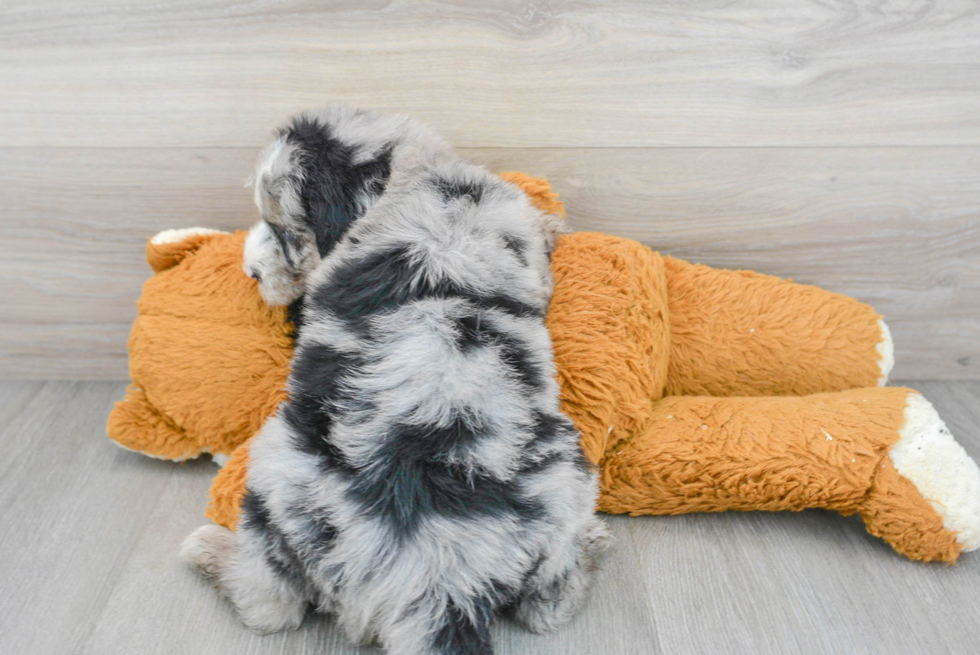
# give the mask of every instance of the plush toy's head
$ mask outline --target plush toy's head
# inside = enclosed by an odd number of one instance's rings
[[[183,460],[205,453],[228,456],[242,441],[252,435],[283,398],[292,344],[291,328],[285,307],[271,308],[260,299],[255,282],[242,271],[242,254],[245,232],[230,234],[207,230],[169,230],[156,236],[147,244],[147,259],[156,274],[145,283],[129,341],[131,384],[126,397],[116,405],[108,421],[108,435],[123,447],[164,459]]]

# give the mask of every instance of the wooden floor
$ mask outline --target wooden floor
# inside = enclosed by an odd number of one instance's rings
[[[175,556],[180,539],[204,521],[202,512],[215,467],[209,460],[178,465],[120,450],[104,436],[104,418],[125,387],[119,382],[26,382],[0,381],[0,653],[7,655],[190,655],[259,654],[326,655],[378,651],[350,648],[328,618],[309,617],[297,632],[261,637],[252,634],[237,620],[230,606]],[[676,517],[607,517],[617,541],[587,607],[571,624],[552,636],[535,636],[503,621],[493,631],[498,654],[598,655],[823,653],[903,655],[980,653],[980,553],[966,554],[955,567],[911,563],[865,532],[859,520],[819,511],[796,514],[733,513]],[[980,382],[913,382],[935,405],[971,456],[980,459]]]

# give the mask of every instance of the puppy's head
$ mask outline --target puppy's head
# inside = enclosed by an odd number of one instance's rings
[[[405,116],[387,115],[335,106],[298,115],[280,129],[274,141],[263,151],[254,173],[255,201],[262,219],[250,232],[245,246],[244,267],[246,274],[258,280],[261,293],[266,302],[275,305],[288,304],[303,295],[309,275],[344,235],[352,223],[366,212],[384,191],[392,175],[394,160],[406,161],[409,153],[418,150],[420,143],[432,143],[437,150],[448,148],[441,139]]]

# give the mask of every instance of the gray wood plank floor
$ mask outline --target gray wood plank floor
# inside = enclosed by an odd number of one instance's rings
[[[311,654],[372,653],[376,650],[350,648],[328,618],[310,617],[297,632],[255,637],[239,623],[229,605],[175,557],[180,540],[203,521],[202,512],[215,466],[207,460],[180,465],[151,459],[115,448],[104,436],[104,418],[125,387],[119,382],[0,382],[0,654],[19,654]],[[534,636],[504,621],[494,631],[498,654],[814,653],[967,654],[980,653],[980,553],[964,555],[957,567],[910,563],[867,534],[860,522],[819,510],[794,514],[737,513],[643,518],[611,517],[607,519],[617,539],[588,605],[572,624],[551,636]],[[934,402],[969,454],[980,459],[980,382],[910,382]]]

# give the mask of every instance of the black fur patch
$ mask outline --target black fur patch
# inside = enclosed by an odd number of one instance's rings
[[[306,589],[307,583],[304,574],[305,567],[274,524],[269,511],[261,497],[247,489],[242,501],[241,512],[242,529],[246,529],[261,537],[265,548],[264,558],[267,564],[282,578],[297,589]]]
[[[296,266],[293,257],[293,253],[298,243],[295,236],[287,229],[275,223],[266,221],[266,223],[277,242],[281,251],[286,259],[286,261],[290,268],[295,270]]]
[[[332,548],[337,538],[337,530],[326,517],[311,515],[305,507],[294,507],[289,514],[294,517],[302,517],[301,535],[295,541],[303,559],[310,562],[310,559],[325,556]]]
[[[412,259],[406,248],[399,248],[391,251],[369,255],[363,259],[345,262],[331,276],[331,281],[316,288],[310,296],[310,302],[315,309],[328,312],[349,322],[364,318],[382,311],[390,311],[418,296],[430,291],[422,278],[422,267]]]
[[[354,164],[355,148],[331,136],[330,127],[308,117],[298,117],[283,133],[287,140],[300,149],[304,180],[300,185],[302,202],[305,214],[315,235],[319,253],[322,258],[329,253],[354,221],[359,218],[358,197],[364,194],[376,197],[382,194],[390,177],[393,145],[383,149],[373,160]]]
[[[469,291],[460,291],[458,295],[465,298],[473,304],[482,308],[497,309],[518,317],[532,317],[543,318],[543,312],[537,308],[520,302],[511,297],[502,294],[490,296],[482,296]]]
[[[482,184],[442,178],[436,178],[433,183],[435,187],[441,195],[444,202],[449,202],[462,199],[467,199],[474,203],[480,203],[486,190]]]
[[[378,313],[391,311],[412,301],[436,297],[456,297],[464,299],[477,307],[501,310],[519,317],[542,316],[540,311],[503,294],[485,296],[445,280],[433,281],[426,276],[423,264],[413,258],[407,248],[399,247],[386,252],[374,253],[360,260],[348,261],[332,273],[330,282],[319,286],[310,294],[310,301],[316,310],[329,312],[347,321],[350,327],[363,334],[366,332],[365,320]]]
[[[493,607],[486,601],[477,603],[475,621],[459,608],[451,600],[444,614],[447,618],[446,623],[433,635],[433,652],[442,655],[492,655],[493,651],[489,628],[493,617]]]
[[[484,319],[478,314],[461,317],[455,321],[454,331],[456,339],[456,347],[461,351],[465,353],[469,352],[478,347],[487,345],[489,342],[489,336],[483,325]]]
[[[531,521],[541,518],[544,509],[539,502],[525,498],[512,483],[501,481],[489,475],[468,471],[459,466],[442,461],[440,454],[446,453],[455,443],[471,441],[482,436],[458,423],[449,428],[410,426],[396,426],[385,438],[377,458],[369,468],[360,470],[350,480],[349,495],[372,513],[384,517],[400,537],[413,535],[423,518],[436,515],[454,518],[500,517],[516,517],[523,521]]]
[[[540,389],[545,383],[539,367],[526,345],[519,340],[503,333],[499,333],[493,337],[493,343],[496,347],[501,359],[522,383],[535,389]]]
[[[323,457],[326,467],[345,469],[347,465],[341,454],[330,440],[330,432],[337,409],[336,403],[346,395],[344,387],[346,378],[363,368],[363,362],[348,353],[342,353],[325,344],[315,344],[303,347],[294,356],[292,364],[290,399],[281,406],[282,416],[292,430],[300,450]]]
[[[522,239],[509,235],[504,235],[503,239],[506,248],[512,252],[521,264],[523,266],[527,266],[528,264],[526,253],[528,246]]]
[[[473,416],[457,415],[448,426],[395,425],[390,436],[390,445],[385,451],[385,455],[393,460],[402,461],[410,459],[437,459],[458,448],[470,446],[486,433],[487,428],[483,422]]]
[[[531,430],[534,435],[524,456],[519,475],[524,476],[544,471],[556,463],[570,460],[574,457],[576,466],[581,467],[578,458],[588,467],[588,463],[577,444],[579,435],[573,423],[563,415],[553,415],[535,410]],[[572,444],[573,448],[555,449],[555,445],[563,441]]]
[[[496,349],[502,361],[522,383],[537,389],[543,387],[544,381],[542,373],[526,345],[518,339],[496,328],[492,319],[476,314],[460,318],[455,322],[456,345],[464,353],[478,347],[491,347]]]
[[[289,334],[294,339],[297,337],[302,327],[304,319],[303,312],[304,296],[302,296],[287,306],[287,318],[292,327]]]

